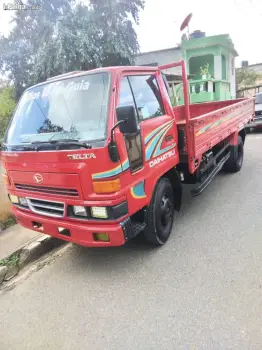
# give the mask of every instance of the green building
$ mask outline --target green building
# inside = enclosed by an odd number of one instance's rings
[[[183,57],[187,64],[187,72],[190,77],[190,103],[199,103],[209,101],[215,101],[233,99],[236,97],[235,68],[235,58],[238,54],[235,49],[232,40],[228,34],[224,34],[220,35],[210,36],[186,40],[182,40],[181,47]],[[184,102],[180,99],[179,104]]]
[[[191,103],[198,103],[210,101],[215,101],[232,99],[236,98],[235,68],[235,57],[238,55],[234,47],[232,40],[228,34],[224,34],[212,36],[206,36],[202,31],[194,31],[188,39],[184,33],[181,44],[176,47],[160,50],[142,53],[136,57],[136,65],[145,65],[156,66],[166,64],[184,59],[187,65],[187,70],[190,87],[190,99]],[[166,73],[170,88],[172,103],[180,105],[184,103],[181,79],[181,68],[172,68],[164,71]]]

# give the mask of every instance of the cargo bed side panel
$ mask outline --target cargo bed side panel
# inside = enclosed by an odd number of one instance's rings
[[[222,108],[190,120],[189,124],[190,136],[193,140],[192,145],[188,150],[189,163],[189,167],[191,174],[195,171],[204,153],[223,140],[234,133],[243,129],[248,121],[252,119],[254,112],[254,99],[248,99],[223,108]]]

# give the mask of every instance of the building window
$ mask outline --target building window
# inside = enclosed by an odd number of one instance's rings
[[[235,73],[235,61],[233,57],[231,61],[231,65],[232,75],[236,74]]]
[[[226,59],[224,55],[221,55],[222,72],[222,80],[226,80],[227,79],[226,66]]]

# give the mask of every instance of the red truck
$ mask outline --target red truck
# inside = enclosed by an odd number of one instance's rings
[[[120,246],[142,232],[147,241],[156,245],[163,245],[171,234],[175,210],[180,210],[182,195],[182,183],[196,184],[191,195],[199,195],[221,169],[230,172],[238,172],[242,167],[246,125],[254,113],[254,99],[241,99],[189,105],[188,85],[184,60],[173,64],[157,67],[117,67],[101,68],[85,72],[74,72],[58,76],[27,89],[21,98],[5,136],[2,155],[5,180],[14,213],[19,223],[25,227],[85,246],[99,247],[104,246]],[[172,107],[169,98],[167,81],[163,70],[181,65],[185,102],[183,106]]]

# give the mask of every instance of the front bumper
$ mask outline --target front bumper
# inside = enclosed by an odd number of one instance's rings
[[[27,228],[39,232],[44,233],[57,238],[75,243],[83,246],[92,247],[120,246],[124,244],[126,240],[121,223],[115,224],[99,224],[74,222],[70,222],[64,219],[62,220],[49,217],[45,217],[21,210],[19,208],[12,206],[12,210],[17,219],[18,223]],[[109,242],[97,241],[94,238],[94,233],[107,233],[110,239]],[[62,227],[70,231],[70,236],[60,234],[59,229],[57,229]],[[36,228],[36,227],[35,223],[39,223],[42,227]]]

